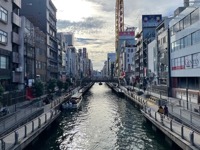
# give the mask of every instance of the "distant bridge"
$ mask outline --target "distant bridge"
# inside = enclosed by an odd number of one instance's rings
[[[113,82],[118,83],[118,79],[114,78],[113,79],[109,78],[85,78],[87,79],[84,79],[83,78],[82,83],[89,82]]]

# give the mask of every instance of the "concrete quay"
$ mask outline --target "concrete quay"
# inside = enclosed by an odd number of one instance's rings
[[[49,104],[42,106],[41,107],[41,103],[37,105],[38,109],[42,109],[43,111],[44,112],[21,125],[16,128],[14,123],[12,122],[11,121],[9,117],[4,119],[4,122],[5,126],[9,126],[9,127],[13,128],[13,130],[6,134],[2,136],[0,136],[0,150],[8,150],[12,149],[15,150],[19,150],[23,149],[27,146],[33,141],[57,119],[61,113],[61,111],[59,111],[61,104],[65,102],[66,100],[70,98],[70,96],[81,89],[81,92],[84,93],[91,88],[93,84],[89,84],[86,86],[82,87],[78,87],[73,90],[69,93],[65,95],[58,97],[55,99]],[[19,114],[15,114],[14,116],[18,115],[21,119],[22,120],[26,120],[25,116],[22,112],[19,116]],[[4,132],[8,130],[4,126],[2,129],[0,125],[0,129]],[[28,108],[23,108],[22,111],[23,113],[23,110]]]
[[[168,107],[171,107],[171,105],[173,102],[173,111],[169,108],[169,110],[171,114],[175,114],[178,116],[179,114],[179,119],[183,121],[181,123],[175,120],[173,115],[171,115],[168,118],[161,115],[157,112],[158,108],[158,107],[157,103],[153,100],[147,98],[143,95],[138,96],[136,92],[134,91],[127,90],[127,88],[122,86],[118,87],[115,86],[110,83],[108,83],[108,85],[114,92],[118,93],[118,91],[123,91],[125,97],[129,99],[135,103],[141,110],[141,112],[143,115],[146,121],[150,122],[154,130],[158,130],[162,132],[165,136],[166,141],[167,141],[171,146],[173,142],[175,143],[181,148],[185,150],[196,150],[200,149],[200,133],[196,130],[195,130],[186,124],[182,124],[187,120],[189,123],[191,119],[191,112],[185,111],[184,112],[184,120],[182,120],[183,118],[183,113],[181,119],[179,113],[181,112],[182,108],[180,105],[176,105],[176,102],[177,103],[175,99],[170,100],[171,103],[168,103]],[[159,99],[160,95],[159,96],[154,93],[153,93],[155,97]],[[193,125],[195,122],[197,125],[198,122],[193,121]]]

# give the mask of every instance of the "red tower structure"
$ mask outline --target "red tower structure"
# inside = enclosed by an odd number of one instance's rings
[[[119,67],[119,43],[118,45],[119,41],[119,32],[123,32],[124,30],[124,1],[122,0],[116,0],[116,4],[115,17],[115,46],[117,59],[116,60],[116,71],[118,72],[115,72],[119,75],[118,67]]]

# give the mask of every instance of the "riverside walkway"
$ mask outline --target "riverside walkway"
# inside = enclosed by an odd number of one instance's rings
[[[89,86],[79,87],[78,87],[74,89],[68,93],[61,96],[57,97],[48,104],[44,105],[42,103],[44,102],[40,101],[39,101],[30,106],[29,105],[27,102],[24,104],[17,104],[21,106],[19,107],[21,108],[15,110],[12,115],[8,116],[9,117],[4,116],[4,120],[0,121],[0,133],[2,133],[0,136],[0,150],[18,149],[22,149],[24,148],[31,142],[55,120],[60,114],[59,107],[66,99],[68,97],[81,89],[83,93],[89,89],[92,85],[92,84],[87,85]],[[36,115],[36,116],[32,114],[36,111],[40,110],[41,112]],[[25,105],[30,107],[26,107],[22,105]],[[28,119],[26,118],[31,117]],[[14,120],[12,119],[15,118]]]
[[[164,96],[161,97],[162,99],[166,99],[167,101],[168,102],[163,105],[167,105],[169,109],[170,117],[165,117],[157,112],[158,108],[158,103],[157,103],[155,99],[161,99],[160,98],[160,95],[159,94],[152,92],[151,91],[151,95],[155,98],[153,101],[151,98],[146,98],[145,94],[138,96],[136,92],[140,90],[139,89],[135,89],[135,91],[128,90],[126,90],[131,88],[129,87],[122,87],[122,86],[118,88],[120,88],[128,98],[132,100],[144,108],[141,111],[145,118],[148,120],[155,126],[159,129],[170,139],[182,148],[182,149],[187,150],[199,150],[200,148],[200,118],[199,113],[198,113],[194,110],[200,107],[199,106],[191,103],[189,109],[190,110],[186,109],[186,106],[184,101],[180,101],[180,99],[173,98]],[[148,94],[150,93],[149,91]]]

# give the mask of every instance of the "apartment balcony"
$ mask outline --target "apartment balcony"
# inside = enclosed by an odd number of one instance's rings
[[[12,52],[12,62],[15,63],[20,63],[19,53],[15,52]]]
[[[12,42],[16,44],[20,45],[20,39],[19,41],[20,37],[19,39],[19,34],[18,34],[14,32],[12,32]]]
[[[21,0],[13,0],[12,2],[17,6],[20,8],[21,8]]]
[[[12,82],[17,83],[21,83],[22,81],[22,73],[20,72],[12,71]]]
[[[21,18],[13,12],[12,15],[12,23],[13,23],[19,27],[21,27]]]

